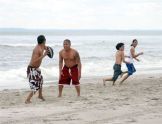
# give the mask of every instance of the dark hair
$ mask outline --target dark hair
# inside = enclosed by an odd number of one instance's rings
[[[64,42],[66,41],[67,42],[70,44],[71,44],[71,41],[69,39],[65,39]]]
[[[116,46],[117,51],[118,50],[123,46],[124,46],[124,43],[118,43]]]
[[[133,46],[133,43],[137,41],[137,39],[133,39],[131,46]]]
[[[43,35],[39,35],[37,38],[38,45],[39,44],[41,44],[45,42],[46,40],[45,36]]]

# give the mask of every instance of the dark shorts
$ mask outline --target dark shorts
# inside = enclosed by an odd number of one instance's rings
[[[59,81],[59,85],[70,85],[72,79],[72,84],[75,85],[79,85],[80,83],[79,84],[78,73],[78,66],[76,65],[70,68],[69,68],[65,65],[62,70],[63,75],[61,75],[61,77]]]
[[[31,90],[35,92],[41,88],[43,83],[43,76],[41,74],[41,70],[38,68],[34,68],[30,66],[28,66],[27,69],[27,76],[29,80],[29,83]]]
[[[124,72],[121,71],[121,65],[117,64],[116,63],[113,67],[114,71],[114,74],[112,79],[114,80],[112,81],[116,81],[119,75],[120,75]]]
[[[136,70],[133,64],[133,63],[129,64],[126,64],[128,70],[128,74],[129,76],[136,72]]]

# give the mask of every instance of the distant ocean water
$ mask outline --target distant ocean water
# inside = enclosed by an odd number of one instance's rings
[[[131,44],[132,40],[136,38],[139,42],[139,44],[136,50],[138,54],[138,52],[144,52],[144,55],[138,58],[142,61],[140,62],[135,62],[135,64],[137,71],[136,73],[151,73],[162,72],[162,35],[120,35],[62,35],[54,36],[50,35],[46,35],[47,45],[52,47],[54,50],[54,57],[55,58],[51,59],[47,57],[43,60],[41,68],[44,79],[44,83],[52,82],[56,84],[58,80],[58,53],[62,48],[63,40],[67,38],[71,40],[73,48],[79,51],[81,57],[82,65],[82,77],[85,78],[96,76],[111,76],[113,73],[114,55],[116,51],[115,46],[118,42],[125,42],[125,54],[127,54]],[[29,88],[28,83],[26,76],[26,69],[29,63],[31,57],[32,51],[34,47],[37,43],[36,39],[38,35],[18,35],[20,34],[12,35],[8,35],[0,35],[0,89],[10,89]],[[124,63],[121,69],[125,70],[127,69]]]

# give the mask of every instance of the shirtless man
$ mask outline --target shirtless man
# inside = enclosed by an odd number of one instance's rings
[[[136,61],[140,61],[137,57],[144,54],[142,53],[144,52],[141,52],[137,54],[136,54],[135,50],[136,46],[137,48],[138,42],[135,38],[132,42],[130,50],[129,56],[125,56],[127,57],[126,60],[126,61],[130,63],[126,63],[127,68],[128,70],[128,74],[126,78],[127,78],[132,75],[134,75],[132,74],[136,72],[136,70],[133,63],[134,63],[134,58]]]
[[[113,67],[114,71],[114,73],[113,77],[109,78],[107,78],[103,79],[103,85],[105,86],[106,81],[113,81],[113,85],[115,85],[115,81],[116,81],[119,75],[123,75],[125,74],[123,73],[127,73],[125,77],[124,75],[124,77],[121,81],[122,82],[126,80],[126,76],[129,74],[126,72],[122,72],[121,67],[122,62],[127,63],[129,63],[125,61],[124,54],[124,44],[122,43],[118,43],[116,46],[117,51],[115,57],[116,58],[115,63]]]
[[[71,48],[71,41],[69,39],[65,39],[63,43],[64,50],[63,48],[59,53],[59,93],[58,97],[61,97],[62,95],[63,86],[66,85],[70,85],[71,79],[72,81],[72,83],[75,87],[77,92],[77,96],[80,96],[80,85],[79,81],[81,77],[81,63],[79,54],[76,50]],[[64,66],[63,64],[64,62]]]
[[[39,92],[38,97],[40,99],[43,101],[45,100],[42,95],[42,91],[43,77],[41,74],[41,70],[39,68],[42,62],[42,59],[47,55],[48,51],[46,46],[45,45],[46,40],[44,36],[43,35],[39,35],[41,36],[38,36],[37,41],[38,43],[34,49],[32,55],[31,60],[27,69],[27,76],[29,80],[29,86],[30,84],[31,91],[28,96],[25,102],[27,104],[31,103],[31,101],[30,101],[33,95],[34,94],[38,91]]]

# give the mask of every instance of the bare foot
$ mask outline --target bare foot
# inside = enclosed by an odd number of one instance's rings
[[[119,85],[122,85],[123,83],[124,82],[120,82]]]
[[[29,100],[26,100],[25,103],[26,104],[28,104],[33,103]]]
[[[44,97],[42,96],[37,97],[43,101],[45,101]]]
[[[106,82],[104,78],[103,81],[103,86],[106,86]]]
[[[63,96],[59,95],[58,94],[58,98],[61,98]]]

